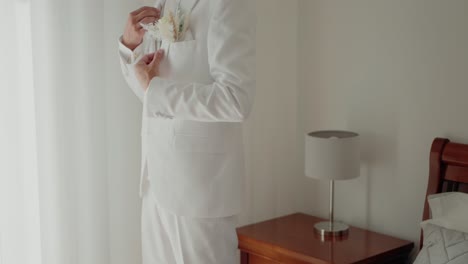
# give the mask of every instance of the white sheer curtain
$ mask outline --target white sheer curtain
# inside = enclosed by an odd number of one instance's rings
[[[2,39],[0,43],[0,49],[3,53],[0,65],[0,119],[1,123],[0,134],[0,263],[23,263],[28,264],[37,263],[36,259],[41,259],[40,243],[39,239],[38,188],[36,153],[34,106],[34,96],[32,72],[31,47],[30,22],[29,2],[25,1],[10,1],[3,3],[0,9]]]
[[[44,264],[54,263],[109,263],[108,238],[107,183],[106,128],[105,117],[105,80],[104,75],[106,64],[103,51],[104,30],[103,5],[102,1],[75,1],[35,0],[31,2],[34,71],[34,86],[36,94],[36,106],[39,174],[41,233],[41,244]]]
[[[140,263],[139,228],[139,205],[138,192],[140,106],[127,89],[120,74],[116,47],[116,42],[123,28],[128,12],[142,4],[128,0],[2,0],[0,7],[0,29],[3,35],[0,47],[2,53],[0,87],[0,177],[0,264],[77,264]]]

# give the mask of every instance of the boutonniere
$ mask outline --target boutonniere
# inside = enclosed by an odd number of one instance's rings
[[[175,13],[170,11],[157,21],[153,23],[147,24],[141,24],[144,29],[146,30],[148,35],[155,40],[165,40],[169,42],[177,42],[183,39],[184,35],[188,28],[189,24],[189,18],[190,14],[183,11],[181,7],[179,2],[177,9]]]

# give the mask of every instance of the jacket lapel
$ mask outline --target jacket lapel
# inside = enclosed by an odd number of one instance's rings
[[[156,8],[157,7],[162,9],[164,13],[169,11],[176,12],[177,6],[180,2],[181,7],[184,12],[190,13],[200,0],[157,0]]]
[[[184,12],[191,13],[193,9],[197,4],[200,1],[198,0],[181,0],[181,6]]]
[[[154,6],[154,7],[158,8],[162,10],[164,7],[166,0],[156,0]]]

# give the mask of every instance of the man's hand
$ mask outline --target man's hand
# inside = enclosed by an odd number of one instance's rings
[[[164,50],[160,49],[157,52],[145,55],[135,66],[135,74],[140,84],[146,92],[150,82],[154,77],[160,76],[160,64],[164,56]]]
[[[122,44],[123,44],[131,50],[133,50],[142,42],[145,31],[139,23],[147,24],[156,21],[160,18],[160,10],[156,8],[152,7],[145,6],[130,13],[126,24],[122,40]]]

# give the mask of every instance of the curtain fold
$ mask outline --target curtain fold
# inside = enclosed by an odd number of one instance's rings
[[[39,227],[38,180],[37,170],[34,107],[34,97],[32,72],[30,22],[29,1],[15,1],[2,2],[2,7],[0,11],[0,31],[4,37],[0,43],[0,49],[2,53],[2,59],[0,63],[0,119],[1,123],[0,132],[0,263],[13,263],[36,264],[41,258]]]
[[[137,263],[141,260],[139,243],[140,213],[138,191],[140,120],[141,107],[127,88],[121,76],[117,53],[117,40],[122,30],[129,10],[136,8],[141,3],[124,0],[83,0],[79,1],[63,0],[2,0],[0,11],[0,30],[7,38],[0,41],[0,49],[4,54],[0,66],[0,115],[2,123],[0,131],[0,203],[1,207],[0,228],[0,264],[78,264]]]
[[[118,39],[122,31],[128,12],[142,3],[126,0],[35,0],[31,2],[32,40],[37,130],[37,141],[42,260],[44,264],[119,264],[141,262],[140,241],[140,204],[138,193],[140,154],[140,122],[141,106],[127,87],[121,75],[116,48]]]
[[[103,1],[70,1],[40,0],[31,2],[32,26],[32,37],[38,147],[39,180],[41,232],[41,242],[43,262],[49,264],[70,263],[109,264],[108,231],[107,162],[105,107],[105,76],[103,72],[106,66],[103,53]]]

